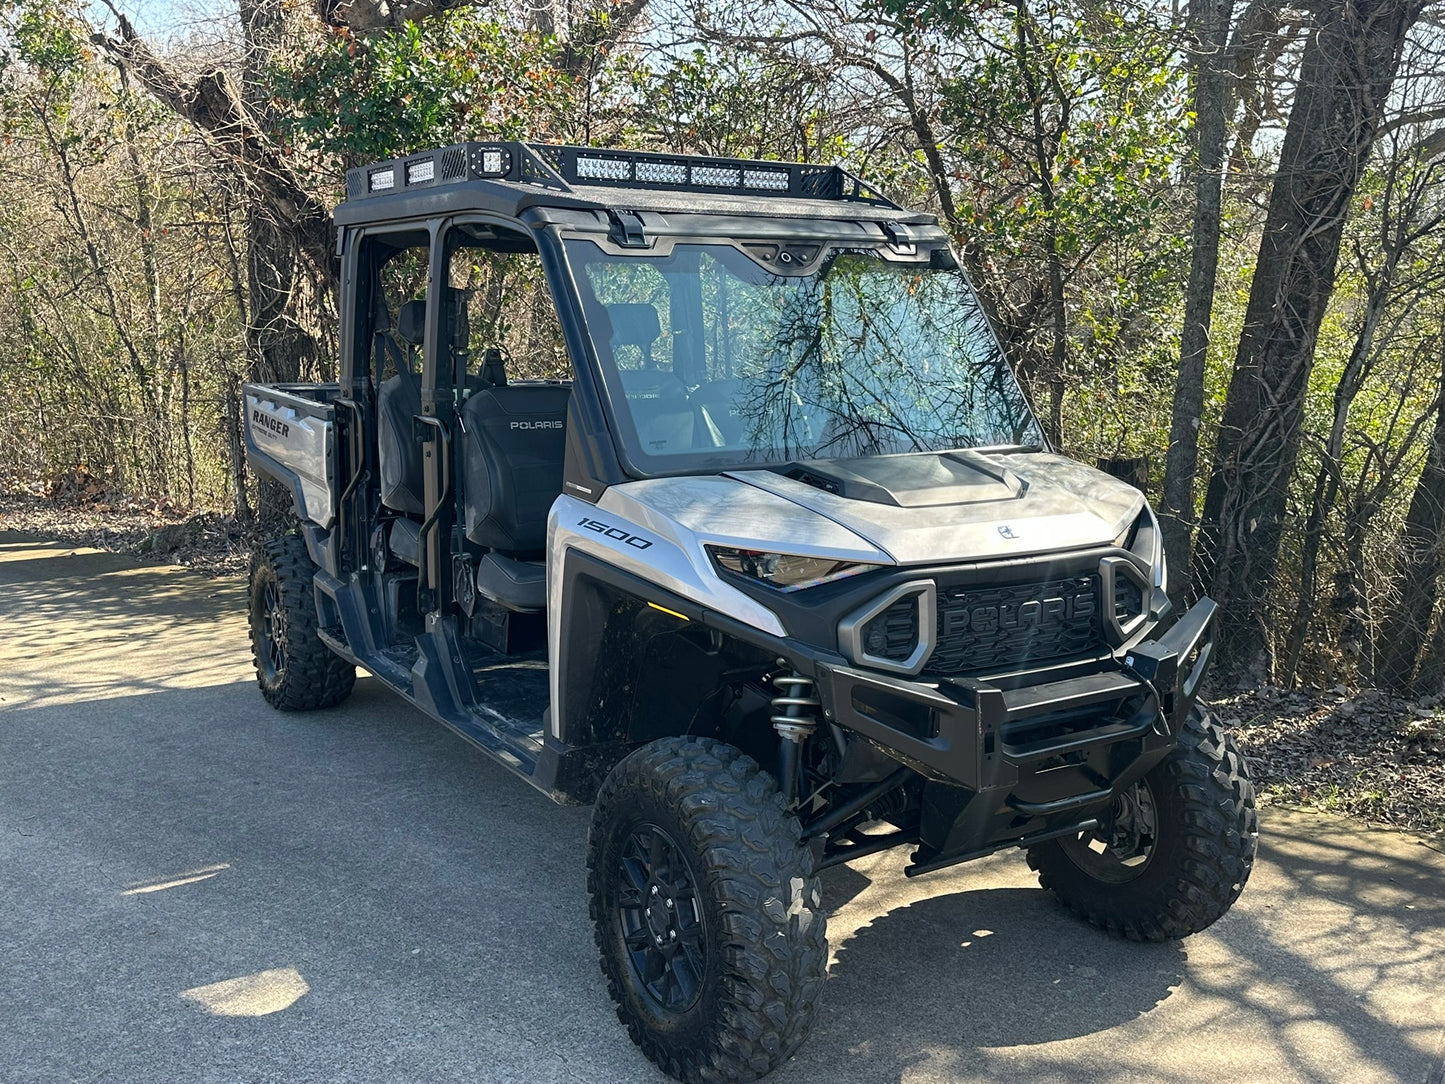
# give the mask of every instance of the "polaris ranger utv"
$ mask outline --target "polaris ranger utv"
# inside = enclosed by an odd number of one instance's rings
[[[648,1058],[681,1080],[751,1080],[775,1068],[802,1044],[816,1013],[827,957],[819,870],[893,847],[909,848],[909,877],[1019,846],[1045,886],[1088,921],[1135,940],[1183,937],[1210,925],[1234,903],[1249,875],[1257,843],[1253,790],[1234,742],[1195,700],[1212,652],[1215,604],[1171,614],[1158,524],[1138,490],[1051,452],[942,229],[835,167],[494,142],[457,145],[353,170],[336,216],[342,273],[339,384],[245,386],[246,444],[252,468],[290,488],[299,527],[259,549],[251,573],[250,620],[261,693],[279,710],[321,709],[347,697],[358,665],[558,801],[595,803],[587,854],[591,920],[616,1011]]]

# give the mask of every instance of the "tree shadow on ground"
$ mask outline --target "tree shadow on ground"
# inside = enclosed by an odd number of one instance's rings
[[[912,1006],[908,1019],[914,1036],[981,1046],[1009,1046],[1048,1043],[1117,1026],[1157,1007],[1183,980],[1185,952],[1179,943],[1131,946],[1127,952],[1112,938],[1071,921],[1045,892],[1037,889],[991,888],[927,898],[878,916],[841,947],[829,983],[829,997],[846,1006],[834,1023],[859,1035],[874,1015],[865,992],[886,989],[896,999]]]

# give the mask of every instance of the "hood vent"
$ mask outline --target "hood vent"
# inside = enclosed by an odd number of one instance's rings
[[[1014,499],[1023,495],[1028,486],[1015,473],[999,463],[979,453],[962,450],[939,453],[932,452],[845,459],[823,459],[790,463],[768,468],[771,472],[846,499],[905,508],[922,508],[961,505]]]
[[[796,467],[786,472],[785,477],[798,481],[815,488],[837,495],[841,493],[841,487],[838,482],[800,467]]]

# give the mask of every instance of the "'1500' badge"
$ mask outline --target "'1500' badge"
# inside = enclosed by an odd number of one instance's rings
[[[620,528],[589,517],[585,517],[578,521],[578,526],[594,532],[637,549],[647,549],[653,545],[652,541],[641,536],[632,534]]]
[[[1003,538],[1013,540],[1019,537],[1015,531],[1008,525],[1000,525],[997,529],[1000,534]]]

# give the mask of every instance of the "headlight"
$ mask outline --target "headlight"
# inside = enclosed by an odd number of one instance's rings
[[[1167,614],[1168,570],[1161,529],[1152,508],[1146,503],[1133,525],[1116,540],[1118,545],[1127,549],[1147,564],[1150,570],[1149,579],[1145,587],[1152,586],[1153,598],[1145,601],[1145,607],[1154,618],[1158,619]]]
[[[707,546],[711,557],[720,569],[737,575],[744,576],[782,591],[793,591],[849,577],[880,567],[879,565],[828,558],[714,546]]]
[[[1151,507],[1146,503],[1133,524],[1116,539],[1116,544],[1135,554],[1151,567],[1154,587],[1163,587],[1167,581],[1167,574],[1164,564],[1164,555],[1162,533]]]

